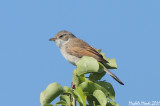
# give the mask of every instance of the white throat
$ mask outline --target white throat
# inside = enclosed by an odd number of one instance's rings
[[[70,39],[66,40],[68,41],[61,40],[63,39],[59,39],[55,41],[57,46],[60,48],[64,45],[70,41]]]

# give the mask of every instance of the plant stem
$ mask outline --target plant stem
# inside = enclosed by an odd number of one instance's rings
[[[72,104],[73,102],[73,104],[71,105],[76,106],[76,101],[73,95],[72,101],[73,100]],[[72,81],[71,86],[72,90],[76,89],[75,88],[75,86]]]
[[[74,97],[73,98],[73,104],[71,105],[76,106],[76,101]]]

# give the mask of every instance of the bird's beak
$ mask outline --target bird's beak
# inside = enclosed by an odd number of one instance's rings
[[[49,39],[49,41],[56,41],[58,39],[56,38],[53,38]]]

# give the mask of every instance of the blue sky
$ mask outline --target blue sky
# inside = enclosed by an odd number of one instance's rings
[[[58,32],[66,29],[96,48],[99,48],[103,50],[109,58],[116,58],[118,66],[118,70],[111,70],[126,84],[122,86],[115,81],[107,74],[104,79],[113,84],[116,94],[116,102],[123,106],[127,106],[130,101],[151,101],[160,101],[159,89],[160,73],[159,64],[160,56],[160,13],[159,15],[160,7],[160,1],[156,0],[114,0],[110,1],[104,0],[38,0],[1,0],[0,4],[0,80],[1,87],[0,88],[0,106],[40,106],[39,98],[40,92],[44,90],[49,83],[57,82],[63,86],[70,86],[72,79],[72,72],[75,68],[62,57],[58,48],[53,42],[49,42],[48,39],[54,36]],[[57,99],[52,103],[56,103]]]

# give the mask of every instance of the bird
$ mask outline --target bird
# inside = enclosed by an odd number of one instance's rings
[[[52,38],[48,40],[50,41],[54,41],[58,47],[59,47],[62,54],[67,61],[74,65],[76,65],[76,64],[83,56],[87,56],[95,58],[96,60],[104,65],[104,71],[105,71],[113,78],[122,85],[124,85],[124,84],[119,78],[106,68],[104,64],[109,62],[107,61],[106,61],[100,53],[93,47],[89,45],[89,44],[82,40],[78,38],[73,34],[72,33],[65,30],[63,30],[59,32]]]

